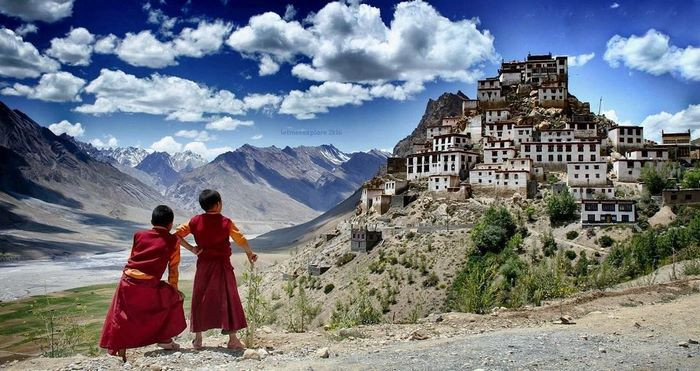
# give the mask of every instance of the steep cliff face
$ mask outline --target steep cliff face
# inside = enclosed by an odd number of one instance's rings
[[[418,125],[412,133],[397,143],[393,150],[393,156],[403,157],[411,153],[411,147],[413,142],[417,142],[424,141],[426,137],[426,130],[427,126],[439,124],[443,117],[459,115],[462,111],[462,104],[463,100],[468,98],[460,90],[456,93],[444,93],[436,100],[430,99],[426,105],[426,109]]]

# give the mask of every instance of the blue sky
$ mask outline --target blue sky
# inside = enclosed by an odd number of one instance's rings
[[[700,130],[700,1],[654,2],[468,1],[329,3],[324,2],[155,0],[145,1],[36,0],[29,2],[0,2],[0,54],[0,101],[22,110],[44,126],[65,122],[51,128],[56,132],[67,132],[98,145],[133,145],[167,151],[191,149],[209,157],[247,143],[258,146],[315,145],[330,142],[345,151],[390,148],[417,125],[427,100],[457,89],[473,97],[477,78],[494,75],[501,60],[523,59],[529,52],[576,56],[581,65],[570,68],[570,92],[596,109],[602,96],[602,110],[621,123],[643,124],[652,139],[662,130]],[[289,135],[289,130],[310,130],[319,135]]]

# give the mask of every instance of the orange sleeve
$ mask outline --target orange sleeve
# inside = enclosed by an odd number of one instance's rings
[[[178,289],[179,271],[179,265],[181,257],[180,254],[180,246],[179,241],[176,247],[173,252],[170,258],[168,265],[168,283],[176,289]]]
[[[247,248],[248,247],[248,243],[246,239],[236,226],[233,221],[231,221],[230,230],[230,237],[234,240],[236,244],[243,248]]]
[[[191,233],[189,225],[189,222],[187,223],[182,224],[176,228],[176,230],[175,234],[180,237],[184,238],[185,237]]]

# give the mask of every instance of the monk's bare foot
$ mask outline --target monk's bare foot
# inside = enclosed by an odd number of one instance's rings
[[[227,346],[228,349],[237,350],[242,350],[245,348],[243,343],[237,338],[233,338],[229,340]]]
[[[192,345],[193,349],[197,350],[201,350],[203,347],[202,343],[202,339],[198,339],[196,337],[193,341],[192,339]]]
[[[167,350],[179,350],[180,348],[179,344],[173,341],[171,341],[167,343],[158,343],[157,345],[161,348]]]
[[[121,358],[122,360],[122,362],[126,363],[127,360],[126,355],[126,349],[122,349],[118,351],[117,356]]]

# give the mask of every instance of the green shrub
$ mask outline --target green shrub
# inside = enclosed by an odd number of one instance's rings
[[[571,250],[566,250],[565,253],[565,257],[570,260],[572,261],[576,259],[577,255],[575,251]]]
[[[573,230],[566,232],[566,237],[568,240],[572,240],[577,238],[579,234],[577,231]]]
[[[503,206],[490,206],[471,231],[471,238],[478,252],[482,254],[489,252],[498,253],[505,247],[507,243],[515,233],[517,226],[510,212]]]
[[[673,167],[671,164],[667,164],[658,169],[654,164],[646,164],[642,169],[640,178],[640,182],[644,183],[646,190],[652,195],[660,195],[663,189],[675,187],[675,180],[670,177],[673,171]]]
[[[497,267],[484,258],[478,257],[472,257],[465,266],[458,274],[453,283],[448,293],[447,304],[448,309],[457,311],[483,314],[490,310],[496,301],[497,292],[497,288],[493,283],[497,273]]]
[[[324,293],[327,294],[328,294],[333,291],[334,288],[334,284],[330,283],[326,285],[325,285],[324,289]]]
[[[687,276],[698,275],[700,275],[700,260],[690,260],[685,263],[683,267],[683,274]]]
[[[563,225],[577,218],[578,207],[574,198],[568,190],[564,190],[559,192],[554,193],[547,198],[547,210],[550,221],[553,225]]]
[[[605,247],[605,248],[609,247],[613,245],[615,241],[611,237],[607,235],[603,235],[598,239],[598,243],[601,247]]]
[[[367,290],[368,280],[364,277],[360,277],[354,283],[354,289],[347,303],[337,302],[330,318],[329,326],[333,329],[353,327],[359,325],[363,325],[376,324],[381,322],[381,312],[375,306],[372,300],[372,296],[368,295]]]
[[[356,256],[356,254],[349,252],[342,255],[338,258],[336,262],[336,266],[340,267],[348,263],[353,260]]]
[[[546,233],[543,233],[540,238],[542,245],[542,252],[545,257],[549,257],[554,255],[557,251],[558,247],[551,230]]]

